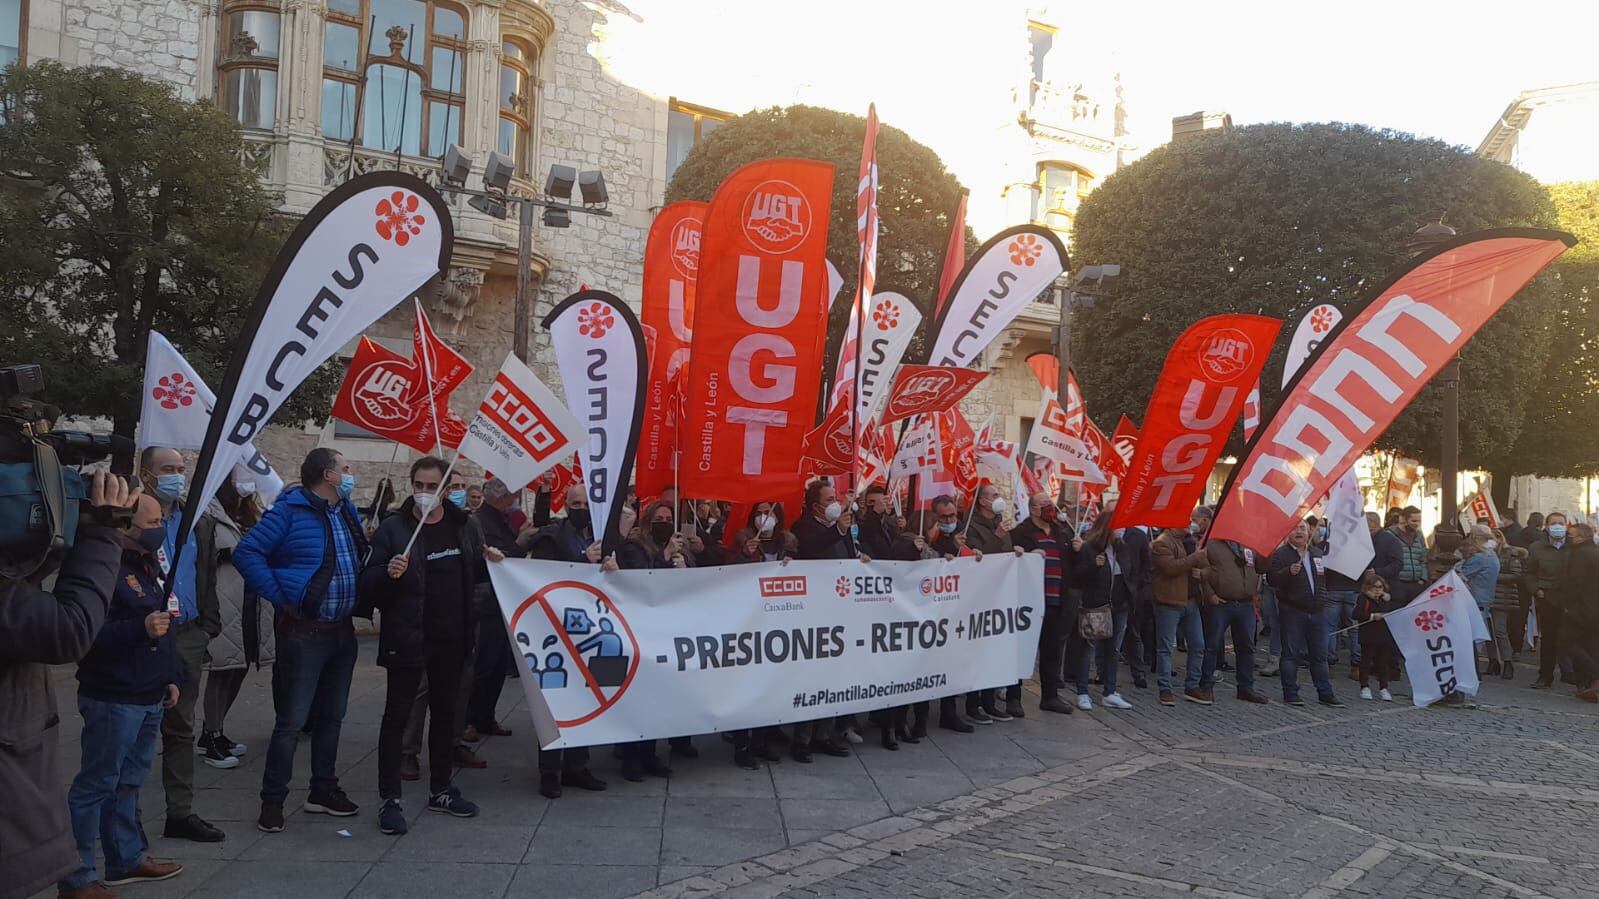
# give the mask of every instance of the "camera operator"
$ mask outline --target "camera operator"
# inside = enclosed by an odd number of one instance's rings
[[[48,563],[28,578],[7,578],[0,582],[0,730],[9,740],[0,774],[0,831],[0,899],[30,896],[79,868],[80,862],[57,769],[57,706],[47,666],[76,662],[88,652],[104,622],[118,574],[122,549],[112,524],[118,514],[125,516],[140,493],[121,478],[102,471],[93,476],[89,499],[92,515],[78,526],[74,545],[61,563],[52,592],[38,586],[52,568]]]

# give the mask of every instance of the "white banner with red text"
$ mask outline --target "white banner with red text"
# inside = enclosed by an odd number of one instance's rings
[[[1032,675],[1043,610],[1043,558],[1030,554],[913,562],[803,561],[715,567],[602,572],[598,566],[514,559],[488,566],[502,613],[521,656],[523,683],[543,748],[590,746],[827,719],[1015,683]]]

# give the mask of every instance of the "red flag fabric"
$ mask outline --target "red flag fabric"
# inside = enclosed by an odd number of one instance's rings
[[[1228,432],[1239,415],[1247,389],[1258,379],[1282,322],[1258,315],[1233,314],[1205,317],[1185,330],[1171,347],[1150,400],[1143,428],[1112,519],[1117,527],[1134,526],[1185,527],[1193,508],[1203,494],[1206,478],[1219,457]]]
[[[448,397],[458,387],[468,379],[474,370],[473,366],[436,335],[421,304],[417,302],[413,326],[413,359],[419,367],[426,361],[425,373],[431,374],[432,388],[432,399],[444,409],[448,409]]]
[[[581,460],[575,453],[569,461],[555,466],[549,474],[551,478],[551,514],[559,514],[564,508],[566,494],[570,487],[581,483]]]
[[[854,446],[851,430],[851,408],[848,402],[837,403],[820,424],[805,434],[802,440],[802,458],[808,464],[807,471],[813,474],[842,475],[850,472],[854,461]]]
[[[435,392],[431,399],[420,359],[406,359],[363,336],[354,355],[331,412],[333,417],[363,428],[377,435],[425,453],[435,452],[439,443],[452,448],[458,447],[466,431],[466,424],[448,408],[449,394]],[[435,413],[443,440],[436,439],[434,428]]]
[[[1123,414],[1120,418],[1111,438],[1111,443],[1120,461],[1111,463],[1118,466],[1123,476],[1131,462],[1139,436],[1139,431],[1137,427],[1127,415]]]
[[[671,483],[679,448],[677,411],[690,356],[701,243],[707,204],[695,201],[683,201],[664,207],[651,225],[645,248],[641,320],[649,346],[649,368],[640,441],[635,468],[636,490],[640,496],[659,496]]]
[[[975,450],[975,434],[963,415],[957,409],[951,408],[938,415],[941,453],[940,474],[934,476],[937,481],[950,480],[959,492],[968,497],[974,496],[979,483],[976,467]]]
[[[1246,442],[1252,439],[1254,434],[1258,427],[1261,413],[1260,404],[1260,383],[1258,379],[1247,394],[1245,401],[1242,419],[1243,436]]]
[[[858,364],[860,331],[870,314],[875,283],[878,230],[877,194],[878,176],[876,157],[876,143],[879,125],[874,104],[869,104],[857,188],[858,281],[854,292],[849,320],[836,363],[833,385],[833,401],[837,401],[847,385],[855,384],[860,368]]]
[[[924,365],[903,365],[899,369],[882,414],[882,423],[887,424],[916,415],[943,412],[953,408],[980,382],[987,377],[987,373],[964,368]]]
[[[1052,353],[1036,352],[1029,355],[1025,361],[1046,394],[1059,395],[1059,358]],[[1081,435],[1087,422],[1086,406],[1074,371],[1068,371],[1068,398],[1064,408],[1067,423],[1066,432],[1074,436]]]
[[[724,179],[711,201],[705,224],[697,294],[704,298],[695,312],[679,480],[683,495],[748,503],[788,495],[798,487],[803,435],[811,429],[821,386],[826,325],[825,260],[833,178],[831,165],[800,159],[771,159],[743,166]]]
[[[967,192],[963,191],[951,220],[951,230],[947,241],[944,259],[941,267],[935,314],[929,319],[929,323],[936,323],[941,319],[943,310],[965,264],[965,224],[968,196]]]
[[[1372,291],[1371,299],[1330,331],[1287,388],[1271,419],[1263,423],[1246,456],[1235,469],[1212,526],[1211,537],[1234,540],[1261,553],[1274,549],[1293,527],[1391,423],[1425,385],[1498,310],[1534,276],[1576,242],[1565,232],[1519,228],[1487,231],[1462,236],[1407,262],[1396,274]]]

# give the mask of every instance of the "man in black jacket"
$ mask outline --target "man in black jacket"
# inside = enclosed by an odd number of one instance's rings
[[[37,573],[0,580],[0,731],[12,735],[7,765],[0,767],[0,792],[28,813],[0,813],[0,899],[21,899],[43,890],[80,866],[59,776],[57,704],[49,666],[76,662],[90,650],[103,623],[118,576],[120,549],[116,530],[108,526],[110,515],[131,505],[135,496],[122,478],[99,472],[89,486],[95,518],[80,520],[74,544],[59,568],[53,590],[45,591],[37,585],[53,568],[46,562]]]
[[[1327,631],[1324,613],[1327,592],[1324,563],[1320,554],[1312,549],[1309,527],[1302,522],[1295,526],[1286,543],[1275,551],[1269,560],[1267,578],[1276,591],[1280,607],[1280,624],[1283,629],[1283,656],[1280,668],[1284,702],[1290,705],[1302,706],[1297,678],[1299,666],[1308,662],[1319,700],[1323,705],[1341,708],[1343,704],[1334,693],[1330,680],[1326,658]]]
[[[556,518],[533,534],[526,542],[529,557],[533,559],[581,564],[600,564],[600,545],[594,538],[587,495],[582,485],[572,485],[567,491],[564,500],[564,516]],[[574,786],[591,791],[607,790],[607,783],[593,775],[588,768],[589,750],[585,747],[560,750],[543,750],[539,751],[540,791],[546,798],[555,799],[562,795],[564,786]],[[536,646],[523,649],[523,657],[536,654]]]
[[[1146,526],[1132,526],[1124,530],[1117,560],[1122,572],[1122,583],[1128,592],[1128,623],[1123,637],[1122,652],[1128,663],[1135,688],[1144,689],[1148,686],[1146,672],[1152,667],[1155,638],[1153,600],[1151,550],[1152,539]]]
[[[485,581],[477,586],[474,601],[478,618],[478,629],[472,687],[466,711],[467,740],[477,736],[510,736],[512,732],[495,719],[496,708],[508,675],[512,673],[517,662],[492,585]],[[520,506],[520,491],[512,491],[500,478],[490,478],[482,487],[483,502],[473,516],[482,534],[485,545],[497,549],[507,558],[522,558],[527,554],[508,518],[508,512]]]
[[[858,558],[862,561],[870,561],[869,555],[852,553],[848,535],[840,532],[837,524],[845,509],[837,500],[835,488],[827,481],[817,480],[806,486],[804,500],[804,512],[794,524],[792,530],[798,542],[799,550],[798,558],[805,560]],[[850,756],[848,746],[836,739],[827,727],[818,728],[815,721],[794,723],[790,756],[799,763],[811,763],[815,750],[836,758]]]
[[[465,509],[445,500],[442,488],[447,465],[440,459],[429,456],[416,460],[410,471],[412,495],[373,534],[371,554],[359,577],[359,615],[370,618],[374,609],[383,612],[377,663],[388,670],[387,694],[378,742],[379,828],[385,834],[404,834],[408,828],[401,802],[400,762],[402,735],[423,676],[428,677],[431,724],[427,732],[431,781],[427,809],[461,817],[474,817],[479,810],[451,784],[460,681],[475,632],[472,605],[475,586],[488,578],[483,560],[503,561],[502,551],[484,545],[481,534]]]

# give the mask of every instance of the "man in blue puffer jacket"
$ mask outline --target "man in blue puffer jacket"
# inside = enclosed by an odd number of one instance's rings
[[[359,809],[339,788],[336,772],[338,742],[358,650],[351,620],[356,603],[357,576],[369,549],[358,513],[350,499],[355,480],[343,455],[325,447],[310,452],[301,467],[301,484],[285,491],[257,526],[246,534],[233,553],[233,562],[249,588],[276,607],[275,723],[263,774],[258,830],[280,833],[299,732],[310,722],[312,775],[305,811],[340,816],[353,816]]]

